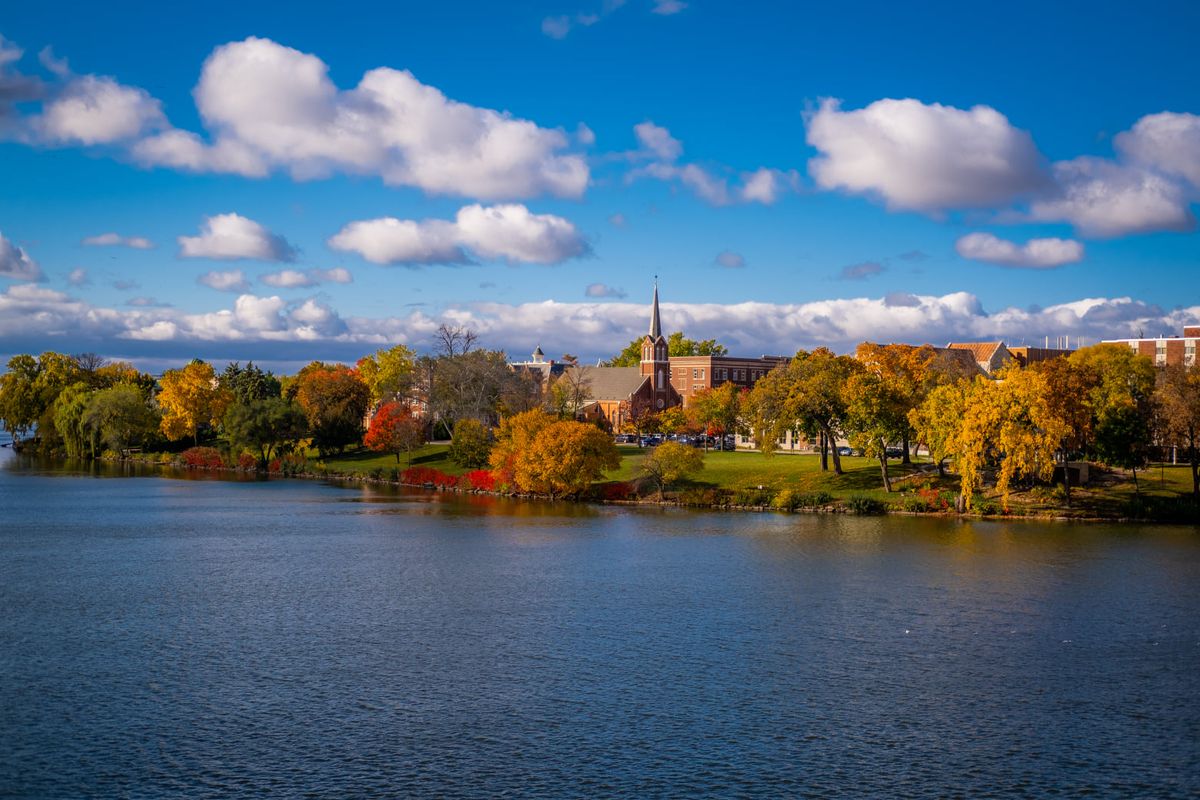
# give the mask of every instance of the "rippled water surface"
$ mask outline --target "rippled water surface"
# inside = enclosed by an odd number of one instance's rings
[[[1200,530],[1183,528],[961,523],[935,520],[685,513],[463,499],[292,481],[252,482],[90,475],[20,466],[1,450],[0,484],[0,797],[385,796],[1066,796],[1185,797],[1200,791]]]

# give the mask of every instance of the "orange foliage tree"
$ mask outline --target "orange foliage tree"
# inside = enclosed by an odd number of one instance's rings
[[[378,452],[389,452],[394,454],[398,464],[401,452],[406,453],[411,463],[411,452],[426,442],[426,427],[424,421],[416,416],[408,405],[397,402],[384,403],[372,418],[363,442],[368,448]]]

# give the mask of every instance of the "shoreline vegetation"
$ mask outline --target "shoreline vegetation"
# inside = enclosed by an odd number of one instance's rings
[[[491,471],[464,469],[449,459],[450,442],[428,443],[411,453],[411,464],[395,464],[394,459],[363,448],[327,458],[288,455],[271,463],[266,471],[244,458],[239,464],[213,447],[194,447],[178,453],[108,453],[98,459],[102,462],[223,473],[268,479],[290,478],[423,489],[435,492],[636,507],[673,507],[717,511],[926,516],[950,518],[1070,522],[1200,523],[1200,516],[1186,491],[1190,480],[1188,464],[1155,464],[1144,471],[1137,489],[1130,475],[1093,464],[1093,485],[1074,489],[1070,507],[1060,487],[1035,486],[1011,492],[1007,510],[994,490],[979,493],[970,511],[955,511],[956,479],[950,475],[939,479],[934,462],[920,458],[906,468],[898,464],[891,494],[875,487],[878,467],[872,458],[843,456],[843,476],[820,472],[819,453],[764,455],[754,451],[709,451],[703,480],[680,481],[677,488],[660,494],[640,466],[651,448],[620,446],[621,464],[615,471],[577,495],[561,497],[498,488]]]
[[[613,402],[602,384],[594,390],[576,358],[565,355],[559,373],[519,368],[502,351],[478,349],[473,331],[443,326],[436,335],[435,355],[419,356],[403,344],[379,350],[350,365],[313,361],[293,375],[277,376],[250,363],[231,362],[220,372],[200,358],[158,376],[91,354],[14,355],[0,379],[0,425],[12,434],[15,447],[40,457],[133,462],[258,474],[369,481],[523,497],[727,509],[813,510],[867,514],[890,512],[1016,518],[1136,520],[1200,523],[1200,365],[1161,366],[1121,344],[1100,344],[1027,365],[1015,360],[986,374],[976,361],[930,346],[861,344],[854,356],[804,349],[742,386],[728,380],[672,404],[637,402],[638,392]],[[714,344],[670,337],[684,355]],[[750,447],[730,450],[739,436]]]

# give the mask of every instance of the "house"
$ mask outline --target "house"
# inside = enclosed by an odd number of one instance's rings
[[[1012,353],[1006,346],[1002,340],[993,342],[951,342],[946,345],[946,350],[958,350],[968,352],[980,370],[990,377],[994,377],[998,371],[1015,359]]]

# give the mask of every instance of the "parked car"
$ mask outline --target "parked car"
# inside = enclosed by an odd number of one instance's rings
[[[888,447],[886,450],[886,457],[891,458],[902,458],[904,454],[904,449],[900,447]]]
[[[837,448],[839,456],[852,456],[855,454],[853,448],[846,446],[841,446]]]

